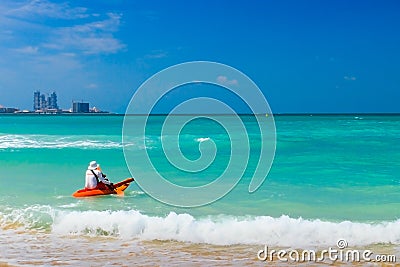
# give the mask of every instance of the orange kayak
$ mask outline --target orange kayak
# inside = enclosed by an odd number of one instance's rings
[[[128,178],[120,182],[114,184],[114,191],[103,184],[102,185],[101,187],[92,189],[86,189],[88,188],[81,189],[72,194],[72,196],[77,197],[85,197],[103,195],[115,194],[119,195],[123,195],[125,189],[135,180],[132,178]]]

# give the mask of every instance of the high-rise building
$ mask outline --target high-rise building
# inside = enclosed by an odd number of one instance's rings
[[[72,109],[73,113],[89,113],[89,103],[85,102],[73,102],[73,106]]]
[[[56,109],[58,110],[57,100],[57,96],[55,92],[52,92],[47,98],[45,94],[41,94],[40,91],[35,91],[34,94],[34,106],[33,106],[35,111],[39,110]]]
[[[35,111],[40,109],[40,91],[35,91],[34,94],[34,103],[33,108]]]
[[[45,110],[47,108],[47,104],[46,97],[44,94],[41,94],[39,100],[40,98],[40,108],[41,110]]]
[[[47,104],[49,109],[58,109],[57,100],[57,96],[55,92],[52,92],[50,96],[48,98]]]

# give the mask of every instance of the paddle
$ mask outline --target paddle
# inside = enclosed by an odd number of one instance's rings
[[[119,196],[124,196],[124,190],[128,187],[130,183],[134,181],[134,178],[128,178],[123,181],[119,182],[115,184],[114,185],[114,192]]]
[[[124,196],[124,191],[119,190],[115,190],[118,196]]]

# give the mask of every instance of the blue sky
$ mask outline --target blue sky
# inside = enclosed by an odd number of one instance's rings
[[[251,78],[264,93],[274,113],[313,112],[400,112],[400,51],[400,3],[396,1],[254,1],[138,1],[106,0],[64,1],[36,0],[20,1],[2,0],[0,4],[0,105],[32,109],[33,90],[39,90],[44,93],[57,92],[60,106],[69,109],[72,100],[84,100],[102,109],[123,113],[135,90],[147,79],[160,70],[179,63],[198,60],[218,62],[229,65],[241,71]]]

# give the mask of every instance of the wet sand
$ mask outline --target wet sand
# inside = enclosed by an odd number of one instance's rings
[[[257,257],[257,252],[265,247],[261,245],[238,245],[222,246],[172,241],[153,241],[125,240],[114,237],[104,237],[60,236],[49,233],[17,232],[8,230],[1,238],[2,245],[0,267],[7,266],[127,266],[236,266],[400,266],[400,263],[343,262],[326,260],[322,262],[281,262],[276,257],[272,260],[260,261]],[[395,254],[399,262],[400,256],[400,250],[398,246],[388,245],[376,245],[366,247],[349,249],[371,250],[376,254]],[[273,248],[277,250],[285,248]]]

